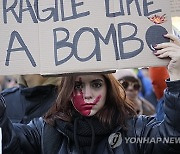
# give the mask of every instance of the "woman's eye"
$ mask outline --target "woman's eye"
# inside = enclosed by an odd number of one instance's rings
[[[100,82],[96,82],[92,84],[92,87],[96,88],[100,88],[102,85],[102,83]]]
[[[74,86],[74,89],[77,90],[81,90],[82,88],[82,84],[78,84]]]

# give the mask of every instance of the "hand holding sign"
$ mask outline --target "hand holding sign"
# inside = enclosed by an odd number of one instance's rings
[[[161,58],[169,58],[167,57],[171,58],[171,59],[168,65],[168,69],[171,81],[172,80],[180,80],[180,42],[179,38],[178,38],[175,36],[171,34],[167,34],[166,36],[165,34],[165,37],[171,39],[172,42],[167,43],[163,43],[159,44],[155,47],[156,50],[154,54],[158,57]]]

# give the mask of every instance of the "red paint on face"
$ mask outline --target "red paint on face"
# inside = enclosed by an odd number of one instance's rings
[[[83,97],[83,93],[82,91],[78,92],[74,91],[76,92],[73,92],[73,98],[72,96],[73,102],[73,104],[77,111],[81,113],[82,115],[87,116],[90,114],[93,107],[93,106],[97,104],[101,97],[101,95],[98,96],[92,103],[90,102],[85,102],[84,98]]]

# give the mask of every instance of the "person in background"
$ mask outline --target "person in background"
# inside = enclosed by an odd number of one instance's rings
[[[112,74],[99,74],[91,73],[87,75],[79,74],[74,74],[71,76],[62,77],[59,87],[59,92],[57,100],[52,106],[43,118],[37,118],[32,120],[28,125],[22,124],[12,124],[6,114],[5,100],[1,94],[0,97],[0,127],[2,128],[3,144],[2,143],[3,154],[9,153],[18,154],[22,153],[31,154],[37,154],[41,153],[52,154],[67,154],[71,153],[86,154],[97,154],[101,153],[106,154],[110,153],[119,154],[123,153],[128,154],[132,153],[137,154],[141,153],[148,154],[156,153],[171,154],[175,154],[180,153],[180,147],[173,139],[180,137],[180,67],[180,42],[172,35],[168,34],[164,36],[169,38],[173,41],[171,42],[159,44],[155,47],[156,51],[153,53],[159,58],[171,58],[168,67],[170,78],[167,82],[167,88],[164,94],[165,108],[165,114],[167,115],[162,122],[157,121],[155,117],[143,116],[137,116],[132,103],[127,98],[124,89],[120,83],[116,80]],[[128,141],[128,138],[139,139],[145,139],[144,143]],[[173,138],[168,142],[164,142],[164,138]]]
[[[5,76],[5,86],[6,84],[5,89],[7,88],[18,87],[19,85],[17,79],[18,81],[18,76],[16,75],[12,75],[8,76]]]
[[[19,87],[16,87],[8,88],[2,91],[1,94],[4,98],[6,102],[6,109],[7,115],[11,120],[13,122],[19,123],[23,123],[27,124],[28,123],[34,118],[41,117],[51,106],[55,100],[57,96],[59,78],[57,77],[44,77],[38,74],[34,74],[32,75],[23,75],[19,76],[19,82],[18,80]]]
[[[164,118],[164,110],[163,106],[164,104],[164,100],[163,96],[164,94],[164,90],[165,90],[167,86],[165,80],[169,78],[169,75],[166,67],[149,67],[149,75],[152,82],[153,88],[158,102],[156,108],[156,116],[157,120],[162,121]]]
[[[0,78],[0,91],[2,91],[7,88],[16,87],[18,86],[17,80],[17,76],[13,75],[9,76],[5,76],[1,75]]]
[[[114,75],[119,82],[121,83],[124,88],[126,92],[127,97],[134,103],[134,106],[137,114],[140,115],[142,114],[147,115],[151,115],[155,114],[155,109],[153,105],[148,101],[139,95],[140,92],[142,87],[141,81],[140,81],[135,73],[132,69],[120,69],[122,70],[118,70]]]
[[[147,68],[143,68],[141,69],[137,69],[135,70],[138,78],[139,78],[142,84],[142,88],[141,89],[140,94],[142,97],[146,97],[146,96],[151,94],[153,88],[151,82],[151,81],[148,74],[148,69]]]
[[[142,97],[149,101],[154,107],[155,109],[157,104],[158,103],[155,95],[151,80],[149,76],[149,73],[148,68],[144,68],[142,69],[135,69],[136,73],[137,71],[137,76],[139,80],[140,80],[142,84],[140,85],[142,85],[141,90],[139,94]]]

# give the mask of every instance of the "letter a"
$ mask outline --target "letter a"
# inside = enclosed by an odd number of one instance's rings
[[[29,59],[33,67],[37,66],[36,65],[36,64],[32,56],[24,42],[20,35],[17,31],[13,31],[11,34],[11,35],[8,48],[7,53],[7,55],[5,65],[8,66],[9,66],[10,56],[11,52],[20,51],[25,51],[27,56],[28,56]],[[15,37],[16,37],[18,41],[21,46],[20,48],[16,48],[12,49],[13,43],[15,39]]]

